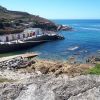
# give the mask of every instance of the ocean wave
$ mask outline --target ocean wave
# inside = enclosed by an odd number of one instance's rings
[[[96,50],[98,51],[96,52],[100,54],[100,50]]]
[[[76,47],[72,47],[68,48],[68,50],[73,51],[79,48],[78,46],[74,46]]]

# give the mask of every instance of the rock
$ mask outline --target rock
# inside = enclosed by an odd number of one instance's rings
[[[100,77],[96,76],[86,75],[88,76],[80,76],[72,78],[69,78],[65,76],[60,76],[56,78],[57,77],[46,75],[41,75],[41,76],[34,78],[29,79],[28,82],[31,82],[32,84],[28,86],[28,89],[23,91],[24,92],[23,95],[19,95],[18,99],[15,100],[74,100],[74,97],[76,98],[75,100],[82,100],[83,97],[85,99],[83,100],[87,100],[91,99],[91,95],[95,96],[96,95],[96,99],[98,96],[98,100],[100,99],[100,94],[99,89],[97,89],[100,85]],[[29,98],[28,99],[22,98],[26,96],[27,94]],[[96,100],[95,97],[94,98],[93,96],[94,100]],[[95,94],[97,93],[97,95]],[[32,89],[33,88],[35,89]],[[28,95],[29,94],[31,95]]]
[[[82,73],[85,70],[89,69],[90,64],[74,64],[70,65],[66,63],[48,62],[46,61],[42,62],[43,61],[35,63],[33,67],[35,72],[28,73],[28,72],[23,73],[22,74],[20,70],[15,72],[8,70],[4,70],[2,73],[0,70],[0,76],[11,79],[15,80],[14,82],[8,83],[1,83],[0,86],[0,100],[92,100],[93,97],[93,100],[100,100],[100,76],[94,75],[85,75],[75,76],[74,74],[78,73]],[[13,66],[13,63],[17,63],[17,61],[20,62],[20,60],[18,59],[14,59],[12,60],[14,61],[10,60]],[[23,62],[26,63],[26,60],[22,60],[21,62],[23,65]],[[70,74],[74,76],[76,77],[68,76]],[[8,60],[7,65],[9,62]],[[29,68],[31,68],[30,66]]]
[[[22,90],[23,89],[23,85],[21,84],[4,84],[1,86],[0,87],[2,87],[0,94],[0,100],[15,100],[15,97],[16,99]]]
[[[93,56],[91,57],[90,57],[85,61],[88,63],[90,63],[95,64],[100,63],[100,56],[95,56],[97,57]]]
[[[28,66],[30,66],[35,62],[31,60],[31,61],[27,59],[25,59],[21,57],[17,57],[6,61],[0,62],[1,63],[0,68],[3,69],[15,69],[24,68]]]
[[[38,70],[43,74],[47,74],[49,70],[50,69],[46,67],[42,67]]]
[[[56,73],[53,73],[57,76],[63,73],[64,72],[60,69],[54,72]]]
[[[0,100],[99,100],[100,98],[100,76],[92,75],[83,75],[75,77],[72,78],[67,76],[63,75],[56,77],[53,75],[42,75],[42,74],[38,76],[33,77],[35,76],[28,78],[25,82],[25,80],[20,83],[16,83],[10,84],[0,85]]]
[[[69,100],[99,100],[100,98],[100,85],[99,87],[95,87],[86,91],[87,92],[81,93],[80,94],[76,96],[72,96]]]

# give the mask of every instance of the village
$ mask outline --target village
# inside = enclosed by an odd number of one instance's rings
[[[56,32],[52,31],[43,31],[42,29],[38,28],[28,28],[26,29],[22,32],[21,33],[9,34],[5,34],[0,36],[0,52],[7,52],[19,50],[25,49],[29,47],[33,47],[41,44],[42,43],[48,42],[51,41],[64,39],[64,37],[60,35]]]

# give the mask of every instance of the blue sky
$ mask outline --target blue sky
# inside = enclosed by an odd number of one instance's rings
[[[1,5],[11,10],[24,11],[28,12],[35,15],[39,15],[39,16],[51,19],[100,19],[100,0],[0,0],[0,5]]]

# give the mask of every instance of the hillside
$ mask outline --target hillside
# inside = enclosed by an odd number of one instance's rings
[[[32,15],[26,12],[12,11],[8,10],[5,8],[1,6],[0,7],[0,19],[5,18],[3,19],[13,20],[11,19],[15,20],[19,20],[17,19],[28,21],[26,20],[32,21],[45,22],[51,22],[49,23],[55,24],[49,20],[46,19],[35,15]]]
[[[16,31],[20,32],[18,31],[24,31],[22,30],[29,27],[33,27],[37,28],[35,27],[41,28],[47,30],[57,30],[57,26],[58,27],[56,24],[49,20],[35,15],[30,14],[26,12],[14,11],[7,10],[7,9],[1,6],[0,7],[0,32],[1,34],[6,33],[11,33],[9,32],[14,33],[18,32]]]

